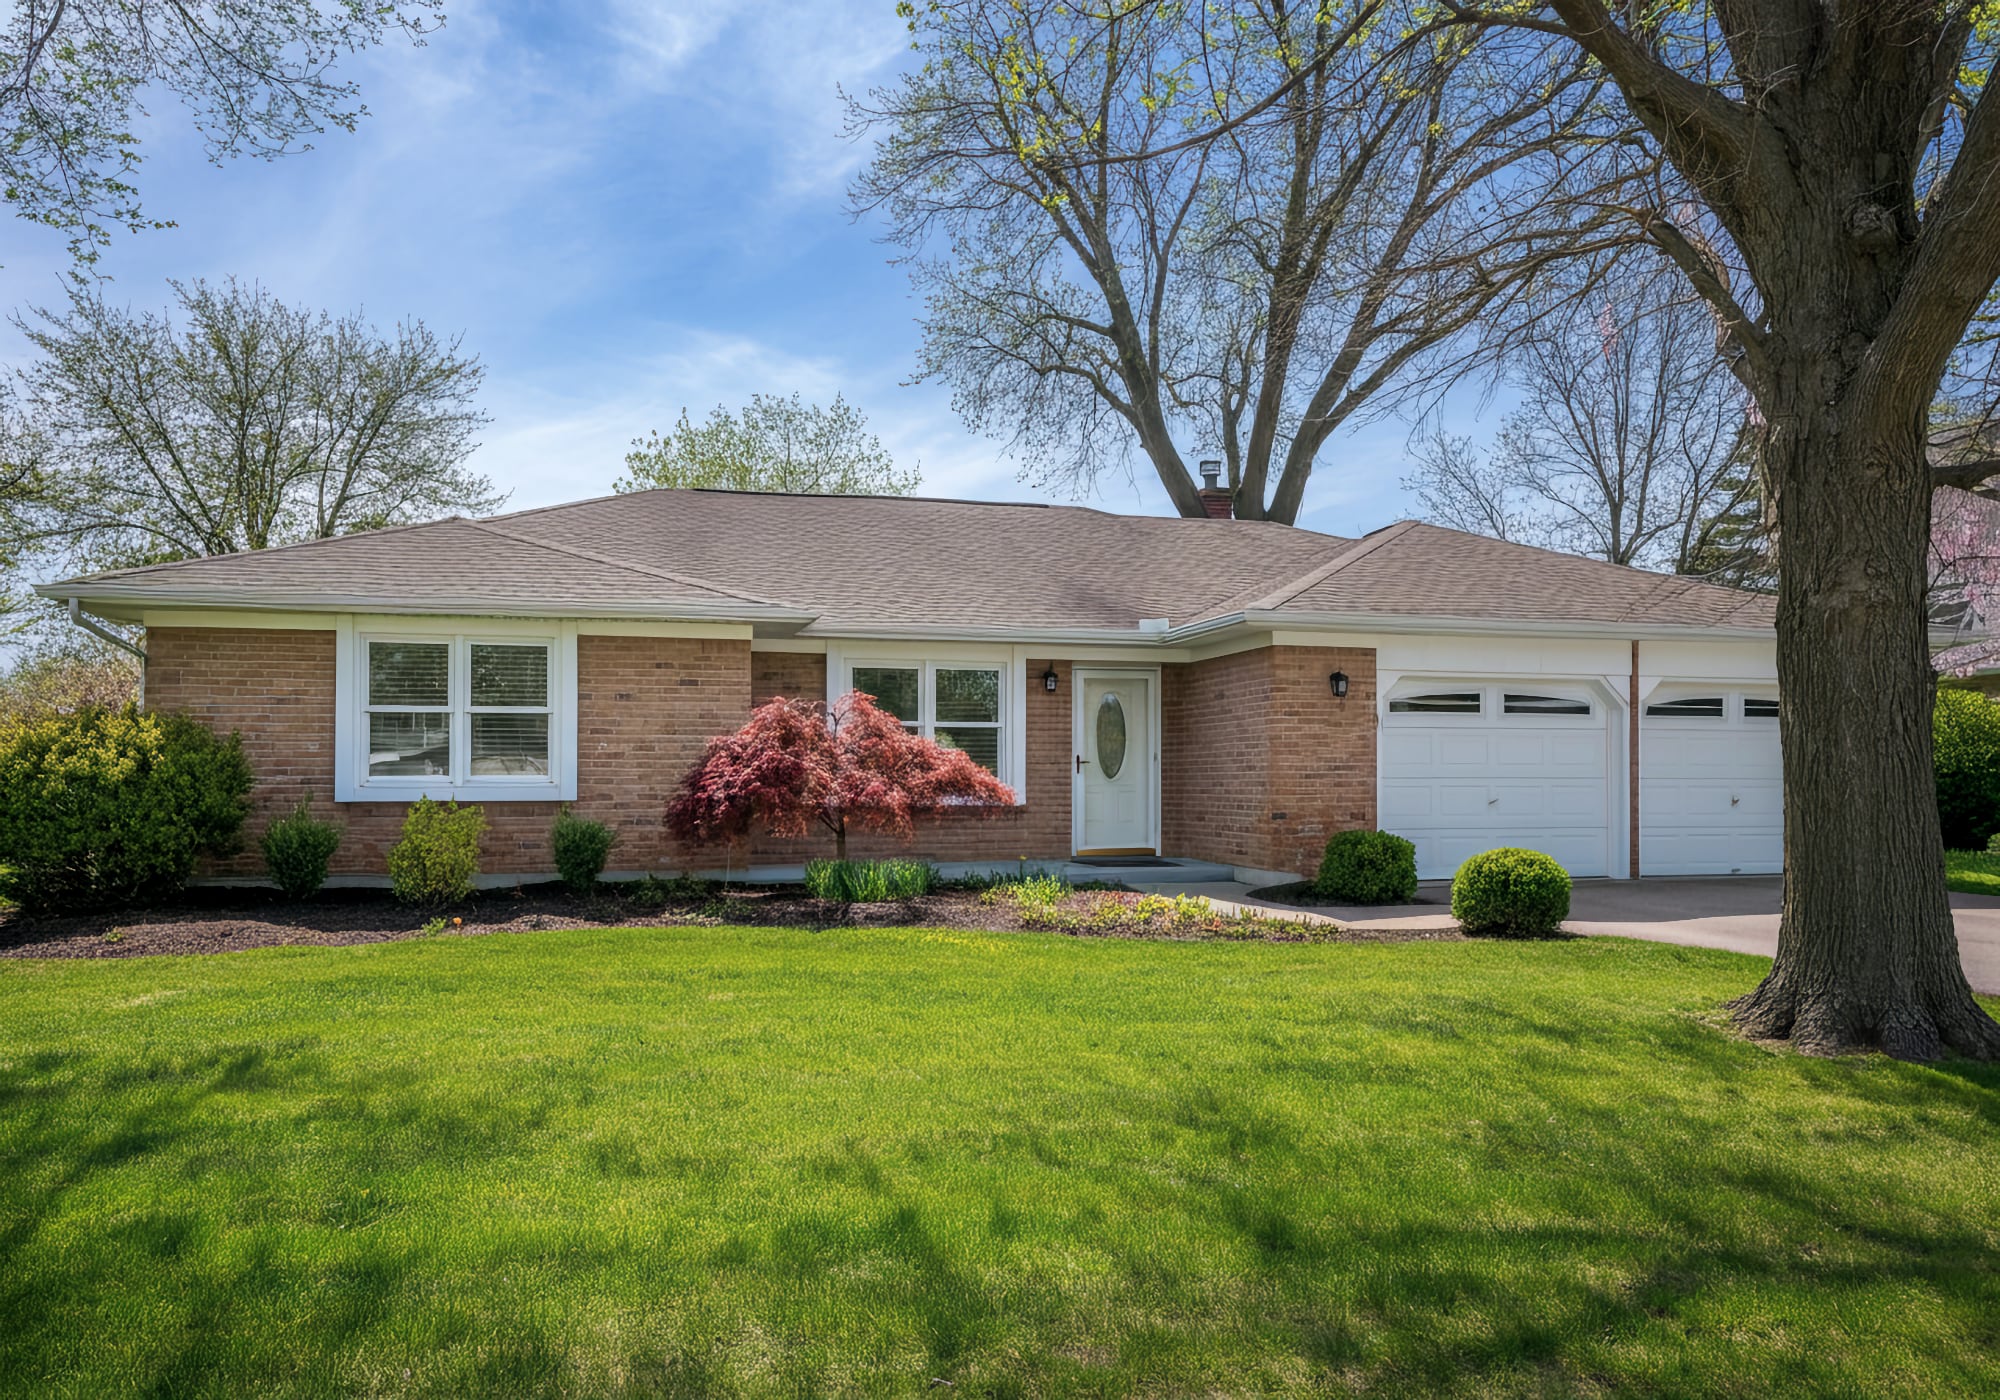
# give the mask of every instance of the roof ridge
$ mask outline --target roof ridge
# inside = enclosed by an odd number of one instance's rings
[[[1419,522],[1407,519],[1392,524],[1364,537],[1326,563],[1290,582],[1245,604],[1242,611],[1263,611],[1276,610],[1312,587],[1409,531]]]
[[[794,609],[795,605],[725,587],[709,581],[601,554],[574,546],[502,529],[485,520],[465,520],[467,526],[503,538],[678,584],[765,606]]]

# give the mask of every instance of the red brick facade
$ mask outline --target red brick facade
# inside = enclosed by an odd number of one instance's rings
[[[920,827],[912,842],[864,833],[850,836],[850,856],[902,855],[937,861],[1037,859],[1063,859],[1071,854],[1070,762],[1072,747],[1068,663],[1053,663],[1061,679],[1056,694],[1045,692],[1040,676],[1051,663],[1034,659],[1024,669],[1024,707],[1026,718],[1026,804],[980,817],[949,815]],[[822,653],[752,652],[750,689],[756,704],[780,695],[823,700],[827,695],[826,658]],[[829,837],[786,841],[762,838],[753,843],[750,858],[757,864],[794,864],[834,852]]]
[[[1264,870],[1308,874],[1316,870],[1325,840],[1332,832],[1376,824],[1376,657],[1372,649],[1273,647],[1244,651],[1202,662],[1163,666],[1162,838],[1167,853]],[[1349,676],[1349,694],[1335,698],[1328,677],[1337,670]]]
[[[1162,817],[1164,852],[1268,870],[1310,872],[1328,833],[1375,823],[1375,654],[1370,650],[1280,647],[1162,668]],[[613,869],[666,871],[726,863],[791,864],[831,851],[831,839],[755,840],[746,852],[688,851],[665,838],[664,806],[709,737],[737,726],[753,705],[778,695],[825,698],[824,655],[752,651],[744,641],[583,635],[578,640],[578,813],[612,822],[619,834]],[[405,812],[404,803],[334,803],[334,632],[156,627],[148,635],[147,701],[152,708],[190,711],[220,731],[239,730],[258,779],[244,853],[215,867],[218,874],[260,874],[255,842],[265,825],[309,794],[317,811],[341,821],[347,833],[335,862],[336,873],[381,874]],[[938,861],[1066,858],[1071,853],[1072,686],[1069,662],[1034,659],[1022,671],[1026,735],[1026,804],[984,817],[950,815],[924,826],[910,844],[862,833],[850,841],[854,855],[904,854]],[[490,874],[541,874],[552,869],[547,837],[557,804],[490,802],[482,868]],[[1351,678],[1346,700],[1333,698],[1326,677],[1338,669]],[[1045,692],[1040,674],[1052,664],[1060,679],[1056,693]]]
[[[405,803],[334,803],[334,632],[155,628],[148,632],[147,704],[154,709],[188,711],[220,731],[238,730],[258,778],[244,853],[218,866],[216,874],[258,874],[263,868],[254,843],[265,825],[309,794],[318,813],[341,822],[346,834],[333,866],[336,873],[381,874],[406,810]],[[749,709],[749,643],[740,641],[586,635],[578,638],[578,813],[614,822],[620,838],[611,863],[621,869],[668,869],[687,863],[666,841],[661,824],[665,801],[711,735],[735,727]],[[482,848],[482,870],[498,874],[549,872],[552,866],[547,837],[558,803],[487,803],[488,830]]]
[[[754,704],[780,694],[825,698],[824,655],[753,651],[742,641],[583,635],[578,638],[578,813],[613,823],[620,837],[610,862],[614,869],[663,871],[724,864],[731,852],[682,850],[663,833],[663,808],[709,738],[738,726]],[[255,842],[268,822],[309,795],[316,811],[345,827],[334,873],[381,874],[407,807],[401,803],[334,803],[334,632],[156,627],[148,634],[147,704],[154,709],[189,711],[219,731],[240,731],[258,780],[243,853],[215,866],[212,874],[253,875],[263,871]],[[1028,804],[985,818],[950,816],[921,828],[914,843],[863,835],[850,842],[853,855],[906,854],[936,860],[1062,858],[1070,852],[1070,719],[1066,663],[1055,665],[1064,682],[1056,695],[1043,693],[1038,660],[1026,669]],[[489,802],[481,869],[490,874],[541,874],[553,868],[547,841],[556,803]],[[732,857],[760,864],[792,864],[831,850],[831,839],[790,842],[762,839]]]

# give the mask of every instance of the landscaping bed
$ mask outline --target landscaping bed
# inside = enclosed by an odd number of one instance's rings
[[[806,928],[940,926],[993,932],[1039,929],[1083,936],[1381,942],[1456,936],[1422,931],[1388,935],[1284,920],[1223,917],[1201,901],[1175,901],[1107,889],[1074,890],[1058,881],[942,889],[912,898],[862,904],[814,898],[800,885],[729,885],[687,879],[607,884],[583,897],[554,882],[486,890],[440,911],[399,904],[386,890],[327,890],[308,900],[289,900],[273,890],[195,886],[174,902],[143,908],[46,917],[0,912],[0,957],[101,958],[225,952],[272,946],[336,946],[382,943],[428,936],[610,927],[655,927],[723,924]]]

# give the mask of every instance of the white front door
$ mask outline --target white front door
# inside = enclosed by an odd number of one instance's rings
[[[1079,670],[1075,674],[1075,767],[1077,830],[1075,845],[1078,854],[1155,854],[1156,752],[1152,707],[1153,676],[1141,673]]]

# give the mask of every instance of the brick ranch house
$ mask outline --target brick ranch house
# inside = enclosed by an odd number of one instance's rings
[[[38,590],[84,616],[144,626],[145,703],[240,732],[258,776],[250,835],[305,796],[347,828],[335,871],[378,880],[408,803],[420,795],[483,802],[490,820],[483,870],[505,881],[549,872],[548,827],[561,802],[616,826],[618,873],[724,868],[724,852],[681,849],[663,831],[663,807],[706,742],[774,695],[824,698],[866,689],[914,728],[965,748],[1014,789],[1016,805],[982,820],[948,813],[906,846],[863,838],[856,847],[963,863],[1147,853],[1231,865],[1243,879],[1309,874],[1330,832],[1380,826],[1414,840],[1424,878],[1447,877],[1467,854],[1508,843],[1549,851],[1579,877],[1778,871],[1782,826],[1772,602],[1762,597],[1406,521],[1353,540],[1262,522],[1120,516],[1081,507],[657,490],[473,520],[463,518],[61,581]],[[827,844],[761,840],[725,860],[779,876]],[[250,854],[215,869],[218,877],[258,874]]]

